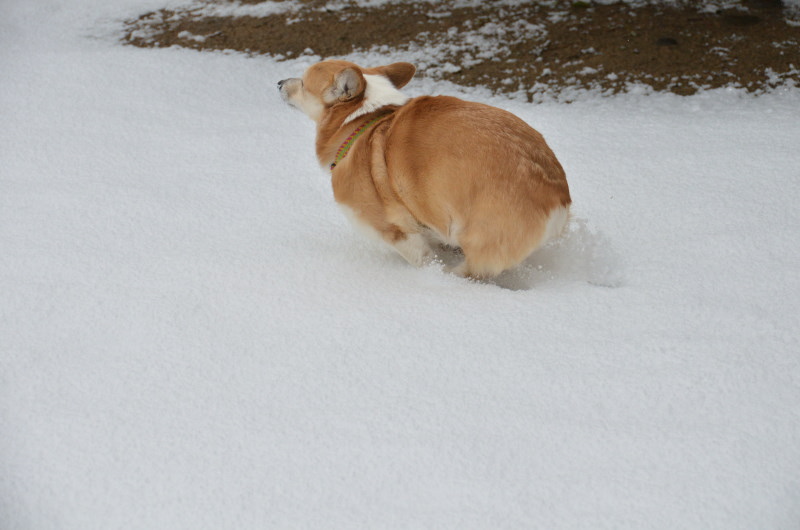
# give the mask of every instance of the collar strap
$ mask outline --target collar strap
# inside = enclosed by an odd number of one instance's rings
[[[386,116],[386,114],[382,114],[362,124],[351,133],[340,146],[336,154],[334,161],[330,166],[331,171],[339,162],[344,159],[357,138],[380,120]]]

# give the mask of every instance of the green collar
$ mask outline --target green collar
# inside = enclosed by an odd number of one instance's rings
[[[362,124],[351,133],[340,146],[336,154],[334,161],[330,166],[331,171],[339,162],[344,159],[357,138],[380,120],[386,116],[386,114],[382,114]]]

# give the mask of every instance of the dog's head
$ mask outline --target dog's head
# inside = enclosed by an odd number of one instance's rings
[[[278,85],[282,98],[291,105],[301,110],[317,123],[332,108],[343,109],[346,122],[360,115],[366,114],[387,105],[403,105],[409,98],[398,90],[410,81],[416,70],[413,64],[402,62],[371,68],[362,68],[353,63],[339,60],[328,60],[313,65],[306,70],[302,78],[290,78],[279,81]]]

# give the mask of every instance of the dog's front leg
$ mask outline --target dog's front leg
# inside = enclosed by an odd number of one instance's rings
[[[434,251],[426,238],[421,233],[405,233],[398,231],[392,231],[391,233],[385,234],[385,238],[390,245],[410,264],[417,267],[421,267],[431,263],[435,257]]]
[[[358,211],[340,202],[342,210],[351,222],[361,233],[374,239],[379,239],[392,247],[408,262],[413,266],[420,267],[430,263],[435,259],[435,253],[427,238],[421,233],[413,231],[405,231],[396,225],[388,223],[384,220],[385,211],[377,208]]]

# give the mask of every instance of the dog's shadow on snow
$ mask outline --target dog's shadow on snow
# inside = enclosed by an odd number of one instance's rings
[[[550,242],[536,251],[518,266],[485,283],[512,290],[528,290],[554,283],[567,282],[585,282],[602,287],[618,287],[623,284],[624,276],[622,260],[613,247],[612,243],[605,235],[590,228],[586,220],[578,218],[572,218],[563,235],[556,240]],[[444,268],[457,264],[463,257],[458,250],[443,249],[437,253],[437,259]]]

